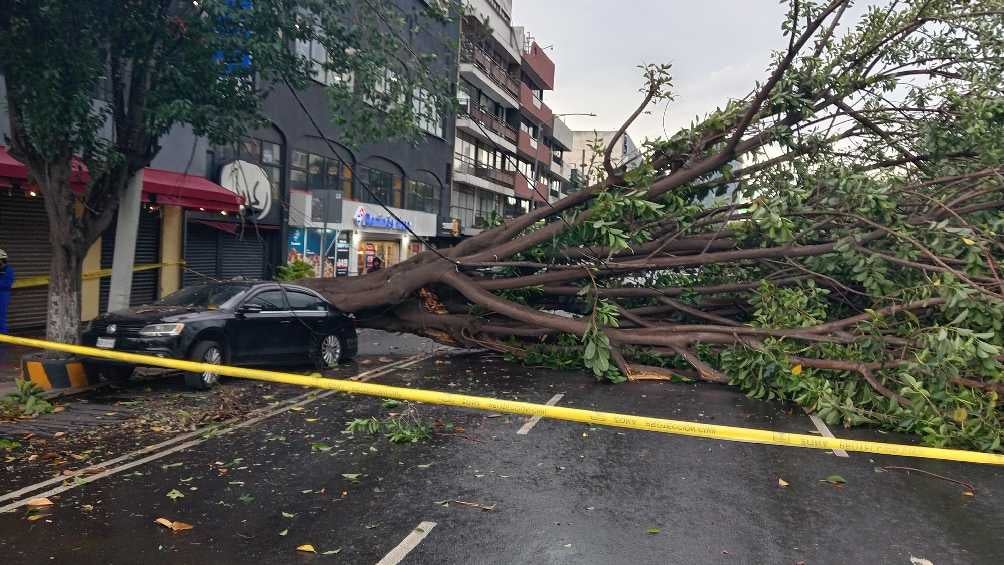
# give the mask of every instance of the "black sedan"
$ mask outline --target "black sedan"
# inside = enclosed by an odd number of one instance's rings
[[[87,346],[219,364],[246,366],[301,366],[307,359],[318,369],[330,368],[356,356],[357,340],[353,319],[337,310],[313,290],[293,285],[266,282],[228,281],[188,287],[149,305],[106,314],[90,322],[83,333],[82,342]],[[133,372],[133,366],[95,360],[87,368],[107,378],[120,380],[128,378]],[[195,388],[206,389],[217,383],[218,374],[211,372],[185,374],[186,383]]]

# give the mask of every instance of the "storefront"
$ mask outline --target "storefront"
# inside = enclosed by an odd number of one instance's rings
[[[288,244],[288,261],[302,260],[312,265],[316,276],[326,277],[365,274],[373,269],[374,259],[379,258],[384,268],[394,265],[423,250],[423,244],[412,237],[409,229],[424,240],[436,236],[437,214],[391,207],[392,214],[380,206],[341,199],[341,219],[336,222],[316,222],[311,219],[311,208],[316,200],[306,193],[293,193],[292,207],[301,207],[306,213],[290,219],[299,223],[290,226]]]
[[[182,224],[180,220],[184,210],[196,210],[202,213],[235,215],[243,203],[239,196],[204,178],[147,167],[143,173],[142,207],[137,234],[133,282],[130,300],[133,305],[149,302],[177,288],[183,267],[181,260]],[[17,273],[8,319],[12,332],[33,333],[44,329],[47,312],[48,279],[51,255],[48,220],[41,191],[27,182],[27,168],[13,158],[0,145],[0,248],[6,250]],[[92,247],[84,261],[81,297],[81,314],[83,319],[89,319],[106,309],[109,283],[108,275],[114,253],[116,222],[111,225]],[[78,168],[71,179],[83,189],[86,183],[86,171]]]

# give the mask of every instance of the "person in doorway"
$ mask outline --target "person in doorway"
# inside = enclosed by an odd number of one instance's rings
[[[381,270],[383,265],[383,262],[381,258],[377,256],[375,256],[372,261],[370,272],[375,272]]]
[[[15,278],[15,273],[13,267],[8,264],[8,258],[7,254],[4,250],[0,249],[0,333],[8,334],[7,319],[7,311]]]

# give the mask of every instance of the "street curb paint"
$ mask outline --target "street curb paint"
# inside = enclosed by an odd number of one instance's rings
[[[25,377],[44,391],[82,389],[91,386],[95,379],[88,376],[82,362],[75,359],[45,359],[39,354],[31,354],[21,357],[22,377]]]
[[[82,356],[108,359],[141,365],[155,366],[194,372],[212,371],[225,376],[335,390],[347,393],[488,411],[550,418],[582,423],[739,442],[828,450],[841,450],[889,455],[996,465],[1004,465],[1004,455],[960,450],[822,437],[749,428],[736,427],[587,410],[399,387],[262,370],[207,364],[57,343],[41,340],[0,335],[0,341],[16,345],[66,352]]]

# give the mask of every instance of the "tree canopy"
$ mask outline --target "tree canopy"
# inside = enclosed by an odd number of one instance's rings
[[[791,400],[833,424],[865,424],[920,434],[926,443],[1000,451],[1004,297],[1002,223],[1004,219],[1004,11],[998,0],[901,0],[868,7],[857,22],[844,21],[850,2],[791,0],[782,28],[788,46],[773,54],[771,66],[745,97],[732,100],[668,138],[647,141],[640,164],[630,169],[612,164],[609,149],[595,159],[602,181],[444,250],[426,252],[396,266],[358,279],[309,281],[342,309],[357,312],[364,325],[424,334],[444,342],[493,349],[534,364],[585,368],[606,382],[645,378],[692,379],[735,385],[753,397]],[[648,87],[639,107],[626,121],[621,133],[653,102],[673,99],[670,66],[643,66]]]

